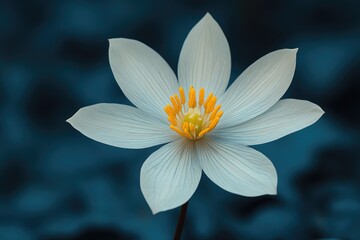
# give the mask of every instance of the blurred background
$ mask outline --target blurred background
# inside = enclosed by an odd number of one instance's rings
[[[175,71],[182,44],[191,28],[208,12],[218,21],[228,39],[232,55],[232,80],[258,58],[274,50],[284,48],[299,48],[296,73],[292,84],[285,97],[307,99],[321,106],[327,112],[316,124],[274,142],[255,147],[269,157],[277,168],[279,180],[278,195],[249,198],[233,195],[219,188],[203,175],[200,185],[190,202],[182,239],[360,239],[360,50],[360,2],[356,1],[266,0],[244,1],[163,1],[68,0],[40,1],[3,0],[0,4],[0,240],[73,240],[172,239],[180,208],[153,216],[140,191],[139,180],[141,164],[158,147],[142,150],[129,150],[111,147],[86,138],[64,121],[71,116],[81,107],[102,102],[129,103],[114,80],[108,61],[108,39],[119,37],[137,39],[159,52]]]

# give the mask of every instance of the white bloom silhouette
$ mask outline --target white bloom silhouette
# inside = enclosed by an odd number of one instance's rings
[[[292,99],[279,100],[287,90],[294,75],[297,49],[284,49],[272,52],[259,59],[244,71],[227,90],[231,67],[231,59],[228,43],[220,27],[210,14],[206,14],[188,34],[181,51],[178,66],[178,80],[168,64],[152,49],[138,41],[121,38],[110,40],[109,57],[112,70],[116,80],[125,95],[136,107],[118,104],[103,103],[82,108],[67,121],[79,131],[88,137],[106,144],[123,148],[139,149],[167,143],[148,157],[141,169],[141,191],[154,214],[177,207],[188,201],[197,188],[203,171],[217,185],[229,192],[245,196],[257,196],[267,194],[276,194],[277,176],[274,166],[265,155],[247,146],[269,142],[306,127],[317,121],[324,112],[320,107],[308,101]]]

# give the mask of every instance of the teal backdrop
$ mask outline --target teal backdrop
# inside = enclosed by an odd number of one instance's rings
[[[231,194],[220,189],[203,175],[200,186],[190,201],[183,237],[190,240],[243,239],[360,239],[360,19],[360,1],[265,0],[245,1],[193,1],[189,0],[169,1],[61,0],[47,1],[3,0],[0,4],[0,240],[74,240],[171,239],[176,225],[179,209],[164,212],[153,216],[140,191],[139,179],[141,164],[157,147],[141,150],[127,150],[104,145],[86,138],[64,121],[84,106],[104,102],[130,104],[116,83],[110,68],[108,58],[108,39],[120,37],[139,40],[159,52],[175,71],[182,44],[191,28],[208,12],[218,21],[228,39],[232,55],[232,80],[258,58],[272,51],[283,48],[299,48],[295,77],[285,97],[311,100],[325,109],[325,114],[315,125],[276,141],[255,147],[269,157],[276,167],[279,180],[278,195],[248,198]]]

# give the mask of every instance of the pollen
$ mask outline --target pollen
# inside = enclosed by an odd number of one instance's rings
[[[223,114],[221,109],[221,105],[216,105],[217,98],[210,92],[206,98],[204,88],[201,88],[197,96],[195,88],[191,86],[188,92],[188,99],[186,99],[185,91],[181,86],[179,89],[179,94],[175,94],[170,97],[169,104],[164,107],[164,111],[168,116],[168,120],[170,124],[170,129],[171,129],[180,135],[191,140],[195,140],[200,139],[215,128]]]

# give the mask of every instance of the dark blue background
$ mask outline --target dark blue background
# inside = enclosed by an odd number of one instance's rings
[[[232,54],[232,80],[256,59],[275,49],[299,47],[296,74],[286,97],[307,99],[320,105],[327,112],[317,123],[306,129],[271,143],[255,147],[268,156],[277,168],[279,178],[278,195],[247,198],[225,192],[203,176],[200,186],[190,201],[183,239],[314,239],[325,238],[360,239],[360,123],[360,5],[358,1],[314,1],[310,0],[272,1],[194,1],[188,0],[172,2],[150,1],[72,1],[9,0],[0,2],[0,225],[0,240],[145,239],[170,239],[175,229],[179,208],[153,216],[140,191],[139,174],[142,163],[156,148],[141,150],[125,150],[101,144],[84,137],[64,121],[81,107],[102,102],[129,103],[115,82],[108,61],[108,38],[125,37],[142,41],[160,53],[175,70],[182,44],[189,31],[208,10],[219,23],[228,39]]]

